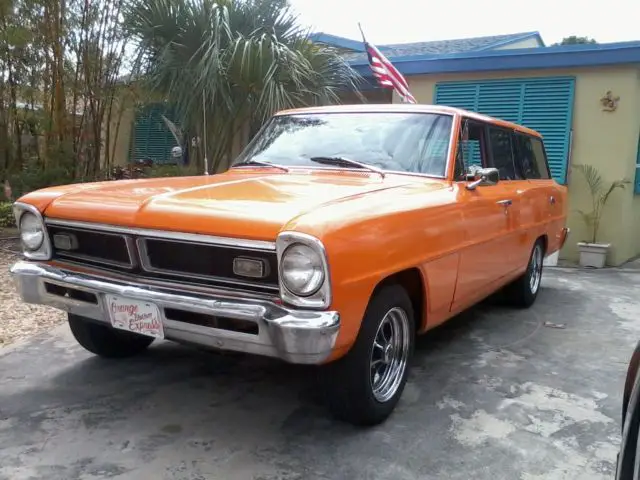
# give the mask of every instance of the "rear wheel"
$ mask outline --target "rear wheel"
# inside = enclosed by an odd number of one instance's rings
[[[150,346],[154,340],[153,338],[115,329],[106,325],[102,325],[84,317],[72,314],[68,314],[68,321],[72,334],[81,346],[90,352],[99,356],[107,358],[124,358],[133,356],[140,353]]]
[[[508,285],[505,292],[509,303],[519,307],[528,308],[535,302],[540,288],[543,267],[544,253],[544,242],[539,238],[535,243],[532,250],[527,268],[524,274],[512,283]]]
[[[350,423],[358,425],[374,425],[383,422],[393,411],[402,394],[408,376],[410,359],[413,351],[415,334],[414,317],[411,301],[406,291],[399,285],[388,285],[380,289],[373,297],[367,309],[355,344],[345,357],[325,367],[327,375],[328,401],[330,408],[335,416]]]

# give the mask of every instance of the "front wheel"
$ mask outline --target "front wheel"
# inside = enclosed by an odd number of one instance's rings
[[[336,417],[356,425],[374,425],[383,422],[393,411],[402,394],[409,371],[409,363],[413,350],[415,337],[414,314],[410,299],[404,288],[398,285],[389,285],[380,289],[373,297],[365,313],[359,334],[353,347],[343,358],[325,367],[327,371],[328,402],[331,410]]]
[[[527,268],[523,275],[507,286],[506,291],[508,301],[512,304],[519,307],[526,308],[530,307],[536,300],[540,287],[542,275],[544,255],[544,242],[539,238],[535,243],[532,250]]]

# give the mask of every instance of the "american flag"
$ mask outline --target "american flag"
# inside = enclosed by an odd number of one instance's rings
[[[365,40],[364,42],[370,66],[374,76],[381,87],[394,89],[397,92],[404,102],[411,103],[417,103],[416,100],[410,92],[408,84],[404,77],[393,65],[376,47]]]

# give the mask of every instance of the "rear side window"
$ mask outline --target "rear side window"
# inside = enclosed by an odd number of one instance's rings
[[[492,159],[493,167],[497,168],[499,172],[501,180],[515,180],[521,177],[516,171],[513,156],[513,152],[511,142],[511,132],[507,130],[491,128],[489,130],[491,155]]]
[[[528,179],[550,179],[549,172],[547,165],[546,157],[542,141],[538,138],[520,134],[514,136],[516,156],[524,177]]]

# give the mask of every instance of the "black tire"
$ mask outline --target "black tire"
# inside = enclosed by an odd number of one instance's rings
[[[78,315],[68,314],[68,321],[72,334],[81,346],[90,352],[96,355],[107,358],[124,358],[133,356],[140,353],[149,347],[155,338],[140,335],[124,331],[117,330],[109,326],[97,323]]]
[[[640,414],[640,370],[637,370],[636,377],[629,398],[628,403],[625,407],[626,412],[623,421],[622,436],[620,450],[617,460],[615,480],[637,480],[640,476],[640,472],[637,470],[639,466],[636,458],[639,452]]]
[[[379,289],[372,298],[366,310],[356,342],[347,354],[337,361],[325,366],[327,403],[334,416],[351,424],[366,426],[376,425],[386,420],[393,411],[402,394],[408,376],[415,339],[415,327],[414,314],[411,301],[405,289],[398,285],[390,284]],[[382,385],[379,389],[374,389],[374,383],[384,384],[386,368],[391,372],[394,368],[402,369],[399,379],[386,389]],[[374,346],[375,339],[381,339],[380,335],[387,335],[391,338],[386,349]],[[398,355],[405,361],[385,364],[397,352],[406,352]],[[372,377],[373,363],[378,364],[377,371],[382,372],[378,377]],[[393,331],[397,332],[397,341],[393,342]],[[384,329],[378,330],[384,322]]]
[[[521,308],[527,308],[533,305],[539,293],[542,275],[544,255],[545,252],[544,243],[540,238],[534,244],[529,259],[526,272],[520,277],[506,287],[505,292],[507,302],[512,305]],[[534,275],[537,275],[537,281],[532,280]]]

